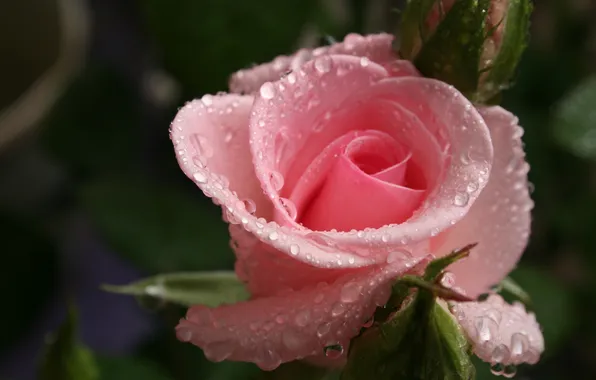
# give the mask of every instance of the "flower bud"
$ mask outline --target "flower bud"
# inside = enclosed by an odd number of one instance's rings
[[[409,0],[401,22],[399,53],[401,57],[412,61],[423,75],[439,79],[455,86],[473,101],[479,103],[488,103],[494,100],[502,90],[508,87],[526,45],[529,26],[529,17],[532,7],[530,0]]]

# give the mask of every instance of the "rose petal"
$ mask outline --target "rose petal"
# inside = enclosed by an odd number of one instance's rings
[[[271,203],[263,194],[253,168],[248,141],[249,137],[248,122],[253,100],[252,96],[229,95],[217,96],[206,95],[200,100],[195,100],[186,104],[178,113],[171,127],[171,137],[175,145],[178,162],[187,176],[192,179],[197,170],[212,172],[214,181],[210,184],[204,183],[201,187],[209,196],[212,192],[211,187],[220,186],[227,186],[236,193],[239,200],[249,199],[254,205],[260,215],[271,216]]]
[[[498,283],[515,267],[526,246],[530,232],[532,201],[529,194],[527,176],[530,167],[526,162],[521,140],[523,131],[514,115],[499,107],[481,108],[480,112],[489,127],[494,149],[494,160],[488,183],[464,219],[447,232],[443,243],[435,245],[433,251],[446,252],[475,242],[479,243],[470,257],[454,265],[450,270],[454,273],[457,286],[464,288],[469,295],[476,296],[487,291],[489,287]],[[472,195],[480,193],[477,183],[469,182],[467,188],[462,189]]]
[[[424,241],[456,223],[465,215],[477,196],[460,190],[474,182],[480,190],[486,184],[492,160],[492,145],[486,124],[473,106],[454,88],[436,80],[412,77],[395,78],[380,80],[384,75],[383,69],[374,63],[347,56],[331,56],[318,57],[314,62],[305,63],[298,74],[293,73],[276,84],[266,83],[255,100],[251,122],[251,145],[256,171],[264,190],[273,201],[278,211],[283,212],[282,198],[286,198],[314,158],[336,138],[352,130],[375,129],[391,134],[412,149],[413,159],[428,174],[429,188],[433,190],[427,200],[411,219],[401,225],[391,225],[362,233],[352,232],[342,233],[330,231],[318,232],[319,243],[337,251],[375,256],[377,262],[385,260],[388,252],[406,244]],[[451,156],[444,174],[442,151]],[[306,235],[311,231],[295,228],[294,235]],[[470,154],[474,155],[472,160],[463,159]],[[283,148],[278,147],[281,140]]]
[[[314,50],[302,49],[291,56],[280,56],[271,62],[248,69],[238,71],[230,79],[230,91],[238,93],[252,93],[258,91],[261,85],[269,81],[277,81],[285,74],[292,70],[299,70],[302,65],[315,57],[327,54],[342,54],[368,58],[372,61],[384,66],[394,76],[419,76],[418,72],[409,61],[398,60],[392,50],[393,35],[387,34],[377,34],[364,37],[356,34],[348,34],[343,42],[318,48]]]
[[[311,356],[323,356],[325,347],[338,344],[347,352],[350,339],[359,333],[360,329],[372,315],[376,307],[385,303],[390,293],[391,280],[404,273],[404,267],[400,265],[364,268],[340,278],[330,284],[322,282],[316,286],[274,297],[260,298],[245,302],[211,309],[203,306],[195,306],[188,311],[186,318],[177,327],[177,337],[183,341],[189,341],[202,348],[208,358],[215,361],[228,360],[253,362],[266,370],[272,370],[282,363]],[[346,356],[342,356],[328,364],[342,363]]]
[[[506,365],[512,364],[517,365],[523,363],[535,364],[539,361],[540,355],[544,350],[544,343],[543,336],[534,314],[527,312],[522,304],[516,302],[512,305],[505,303],[501,296],[493,294],[485,302],[478,302],[460,303],[452,305],[451,310],[473,344],[475,354],[484,361],[494,364],[498,363]]]

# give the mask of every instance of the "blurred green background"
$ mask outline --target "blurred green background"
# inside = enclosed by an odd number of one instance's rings
[[[0,3],[0,252],[0,291],[5,295],[0,320],[0,380],[35,380],[46,334],[57,329],[67,316],[67,304],[75,305],[79,314],[76,335],[94,355],[100,379],[188,380],[193,379],[249,379],[255,372],[253,365],[207,362],[199,349],[176,342],[172,328],[184,310],[103,292],[98,288],[103,283],[123,284],[158,272],[231,269],[234,261],[219,210],[179,171],[168,135],[169,122],[183,101],[227,89],[227,78],[233,71],[306,46],[316,46],[351,32],[395,31],[401,1],[381,0],[138,0],[19,0]],[[540,0],[535,3],[531,43],[521,63],[515,86],[504,94],[504,106],[518,115],[526,131],[525,140],[536,204],[531,245],[513,276],[532,295],[537,316],[543,327],[547,348],[540,365],[519,368],[518,379],[596,379],[596,66],[596,0]],[[479,380],[493,377],[486,366],[478,366]]]

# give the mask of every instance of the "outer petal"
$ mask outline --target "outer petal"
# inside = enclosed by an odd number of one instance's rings
[[[266,298],[260,298],[242,303],[210,309],[202,306],[195,306],[189,310],[186,319],[181,321],[177,328],[177,337],[183,341],[189,341],[202,348],[209,359],[216,361],[229,360],[254,362],[265,370],[272,370],[282,363],[311,356],[323,356],[325,346],[340,344],[345,353],[351,338],[358,334],[360,329],[373,313],[376,307],[385,303],[390,293],[391,280],[404,273],[402,265],[389,265],[381,267],[364,268],[355,273],[346,275],[330,284],[322,282],[318,285],[296,292],[288,292],[283,295]],[[344,358],[340,358],[337,364],[341,364]]]
[[[252,165],[252,160],[248,142],[249,138],[248,123],[253,100],[253,96],[228,95],[216,96],[206,95],[200,100],[195,100],[186,104],[178,113],[171,127],[171,137],[175,145],[177,158],[182,169],[188,177],[198,182],[193,176],[199,170],[209,172],[214,182],[209,184],[205,182],[200,185],[201,189],[209,196],[220,187],[227,187],[237,193],[238,202],[245,199],[249,199],[255,202],[258,213],[267,216],[271,215],[271,203],[263,194]]]
[[[360,107],[367,107],[371,127],[393,135],[411,137],[420,134],[420,138],[407,145],[413,149],[414,160],[418,157],[425,158],[424,152],[436,156],[437,148],[450,155],[445,168],[434,168],[430,179],[438,184],[412,218],[401,224],[363,231],[338,232],[332,231],[312,231],[294,226],[293,236],[302,236],[314,242],[320,251],[350,253],[370,257],[377,262],[384,261],[388,253],[397,248],[425,241],[450,227],[464,217],[487,181],[492,161],[492,146],[489,132],[483,119],[472,105],[453,87],[432,79],[409,77],[382,79],[386,72],[379,66],[369,61],[346,56],[330,55],[305,64],[298,73],[293,73],[276,83],[265,83],[255,101],[251,123],[251,146],[256,171],[265,191],[281,213],[284,209],[281,197],[287,197],[297,180],[296,173],[301,173],[323,148],[335,138],[352,130],[358,130],[365,127],[357,123],[363,118],[352,115]],[[477,190],[471,193],[464,190],[473,185]],[[430,161],[422,166],[432,166]],[[284,186],[284,176],[289,173]],[[392,119],[389,114],[397,115]]]
[[[327,54],[343,54],[369,58],[370,60],[386,67],[392,76],[419,76],[418,72],[410,62],[398,60],[392,50],[393,35],[387,34],[377,34],[364,37],[356,34],[348,34],[343,42],[318,48],[313,50],[301,49],[291,56],[280,56],[271,62],[248,69],[238,71],[230,78],[230,91],[238,93],[252,93],[257,91],[263,83],[270,81],[276,81],[289,71],[298,70],[305,63],[316,57]]]
[[[471,257],[456,264],[450,269],[455,275],[456,285],[465,289],[468,294],[475,296],[487,291],[489,287],[498,283],[515,267],[526,246],[530,232],[532,201],[529,194],[527,176],[529,169],[522,146],[521,138],[524,130],[518,126],[516,117],[500,107],[492,107],[479,110],[489,127],[494,149],[494,160],[488,183],[464,219],[439,239],[445,239],[443,243],[434,245],[433,251],[444,252],[476,242],[480,244],[473,250]],[[466,190],[473,192],[477,190],[472,186]]]
[[[452,312],[465,331],[473,345],[475,354],[483,360],[494,364],[498,363],[506,365],[512,364],[517,365],[523,363],[535,364],[544,350],[544,343],[543,336],[534,314],[527,312],[521,303],[508,304],[498,295],[493,294],[486,301],[455,304],[451,307]]]

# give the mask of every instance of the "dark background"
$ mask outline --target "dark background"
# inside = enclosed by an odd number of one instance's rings
[[[314,46],[334,38],[340,41],[347,32],[395,31],[398,3],[387,0],[138,0],[13,0],[0,3],[0,277],[0,291],[4,297],[0,311],[0,380],[33,380],[46,333],[55,330],[64,319],[68,300],[78,307],[81,340],[95,353],[102,379],[242,379],[255,371],[252,365],[228,363],[213,365],[204,359],[199,349],[176,342],[172,329],[181,311],[160,307],[98,290],[101,283],[123,284],[151,274],[176,271],[232,269],[233,259],[221,213],[178,169],[168,135],[169,122],[185,100],[227,89],[227,77],[235,70],[289,53],[301,46]],[[596,76],[596,0],[537,0],[533,17],[531,45],[525,54],[513,88],[505,93],[503,105],[518,115],[526,131],[524,135],[536,205],[530,247],[513,276],[532,295],[537,316],[543,327],[547,349],[539,365],[520,368],[517,379],[596,379]],[[492,377],[486,366],[478,367],[480,380]]]

